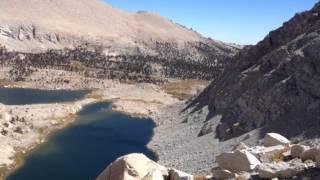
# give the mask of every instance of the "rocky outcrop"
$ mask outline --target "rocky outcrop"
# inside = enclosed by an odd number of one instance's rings
[[[303,159],[299,157],[294,158],[292,153],[293,147],[305,147],[301,144],[292,144],[268,146],[262,146],[266,142],[262,142],[259,146],[255,146],[251,147],[242,143],[240,146],[236,146],[234,151],[223,153],[217,156],[216,160],[219,166],[212,168],[211,173],[206,176],[196,176],[168,167],[164,167],[152,161],[141,154],[132,154],[118,158],[116,161],[109,165],[105,171],[96,180],[131,180],[140,179],[147,180],[147,179],[162,180],[227,180],[272,179],[318,179],[320,176],[319,166],[320,160],[320,152],[317,147],[313,147],[310,149],[315,149],[308,152],[308,158]],[[276,137],[286,138],[279,134],[272,134]]]
[[[292,146],[291,149],[291,156],[294,158],[301,158],[303,153],[307,150],[311,148],[308,146],[296,144]]]
[[[283,145],[289,145],[290,143],[290,141],[286,138],[280,135],[281,134],[273,133],[268,133],[265,135],[264,142],[264,146],[268,147],[272,146]]]
[[[268,179],[277,178],[291,178],[297,175],[305,170],[306,166],[304,163],[300,162],[293,162],[295,161],[287,163],[286,162],[272,163],[265,163],[259,166],[257,170],[260,178]]]
[[[119,158],[116,160],[105,169],[97,178],[97,180],[140,180],[151,176],[152,178],[157,177],[161,178],[156,180],[162,180],[160,179],[164,177],[162,176],[168,177],[169,173],[168,169],[164,167],[159,165],[142,154],[131,154]],[[159,172],[161,173],[161,177],[159,176]]]
[[[278,147],[284,145],[266,146],[268,147],[262,146],[250,147],[241,145],[245,148],[241,152],[251,152],[250,156],[252,157],[253,153],[260,161],[256,164],[254,168],[243,168],[245,167],[249,167],[247,163],[239,159],[244,153],[240,155],[238,151],[229,153],[223,153],[222,156],[228,156],[228,158],[224,158],[224,162],[223,164],[220,159],[219,161],[219,156],[217,157],[218,167],[212,169],[212,174],[214,178],[219,179],[239,179],[241,174],[245,174],[248,176],[244,179],[271,179],[275,178],[286,179],[298,179],[319,177],[319,172],[318,172],[318,176],[310,172],[315,172],[319,171],[316,167],[317,163],[319,163],[318,157],[320,157],[320,151],[317,151],[317,147],[311,148],[312,150],[308,152],[307,158],[301,159],[299,157],[293,158],[292,153],[292,147],[298,148],[298,146],[303,147],[303,145],[297,144],[296,145],[286,144],[286,148],[282,149]],[[271,158],[261,158],[261,155],[267,155]],[[272,134],[275,136],[285,138],[278,134]],[[225,163],[228,163],[228,167],[224,164]],[[261,149],[258,152],[257,149]],[[234,155],[238,153],[238,156]],[[240,171],[246,171],[245,173]]]
[[[311,148],[302,152],[301,157],[302,160],[304,161],[311,160],[316,161],[317,157],[320,153],[320,147],[314,147],[312,148]]]
[[[236,174],[228,170],[219,168],[213,168],[211,172],[213,177],[217,179],[232,179],[236,178]]]
[[[246,150],[236,150],[235,152],[227,153],[222,153],[221,155],[217,156],[216,160],[219,166],[220,167],[228,170],[235,173],[243,171],[250,171],[254,169],[255,167],[261,163],[256,157]]]
[[[222,141],[239,136],[254,129],[261,128],[262,135],[266,132],[277,132],[292,137],[302,134],[304,138],[318,137],[317,130],[319,126],[318,120],[320,116],[319,108],[320,102],[319,86],[320,68],[319,50],[320,44],[320,4],[318,3],[309,11],[297,14],[289,21],[284,23],[282,27],[269,33],[266,38],[254,46],[244,48],[238,55],[233,58],[219,77],[214,79],[211,85],[206,88],[200,96],[191,103],[189,107],[192,107],[197,110],[208,105],[210,112],[206,118],[206,122],[199,135],[205,135],[212,132]],[[222,116],[220,121],[216,123],[215,116]],[[214,125],[218,123],[218,127]]]
[[[151,160],[144,155],[134,153],[136,154],[131,154],[121,157],[116,160],[105,169],[95,180],[192,180],[194,179],[193,175],[174,169],[164,167]]]
[[[289,147],[287,146],[280,145],[276,145],[274,146],[267,146],[269,147],[261,146],[256,146],[251,148],[247,148],[248,151],[252,154],[259,160],[262,162],[271,162],[275,160],[276,158],[280,158],[282,153],[287,152],[288,152]]]

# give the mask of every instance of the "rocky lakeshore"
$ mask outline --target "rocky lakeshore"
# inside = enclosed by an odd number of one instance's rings
[[[119,111],[135,116],[150,117],[154,119],[156,124],[160,124],[158,116],[160,110],[170,105],[180,102],[178,99],[167,93],[159,86],[145,83],[137,84],[126,84],[108,80],[101,81],[95,79],[85,80],[87,81],[75,80],[72,82],[79,82],[74,85],[67,84],[63,85],[55,83],[46,83],[45,87],[42,81],[6,82],[2,84],[5,87],[27,88],[30,87],[42,89],[66,89],[73,90],[96,87],[92,91],[81,100],[72,102],[49,104],[15,105],[2,105],[1,127],[2,129],[0,137],[1,139],[1,172],[2,178],[10,170],[14,169],[18,165],[22,164],[23,158],[19,158],[28,152],[38,144],[43,143],[48,135],[56,129],[62,128],[73,121],[76,113],[85,105],[95,102],[102,101],[109,101],[113,103],[112,110]],[[84,82],[89,82],[94,83],[93,86]],[[57,75],[61,78],[63,76]],[[56,76],[49,76],[53,78]]]
[[[1,154],[0,158],[1,174],[2,178],[10,171],[23,163],[22,156],[27,153],[37,145],[46,141],[47,136],[55,130],[63,127],[72,122],[75,117],[75,113],[79,111],[84,105],[92,103],[96,101],[95,99],[88,99],[90,98],[68,103],[43,104],[21,105],[1,105],[1,127],[0,138]]]

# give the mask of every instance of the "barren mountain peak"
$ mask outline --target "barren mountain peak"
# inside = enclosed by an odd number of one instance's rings
[[[80,39],[90,40],[102,42],[106,44],[130,45],[136,42],[164,41],[169,42],[189,42],[200,41],[202,37],[194,31],[190,30],[168,20],[155,13],[145,12],[131,13],[120,10],[109,5],[101,1],[95,0],[4,0],[0,1],[0,24],[0,39],[5,39],[4,44],[10,48],[19,50],[19,43],[7,38],[14,35],[22,30],[27,32],[29,28],[33,33],[56,34],[63,36],[74,36]]]

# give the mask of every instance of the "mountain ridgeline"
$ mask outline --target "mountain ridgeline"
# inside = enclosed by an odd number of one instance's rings
[[[150,82],[155,83],[162,82],[169,78],[186,79],[198,79],[209,80],[216,76],[223,68],[226,61],[240,50],[240,46],[205,38],[196,32],[153,13],[143,12],[131,13],[119,10],[97,0],[72,0],[68,1],[58,0],[53,1],[47,0],[5,0],[0,2],[0,43],[3,47],[0,54],[1,64],[12,66],[11,74],[12,80],[23,80],[26,76],[30,76],[35,68],[46,68],[71,71],[78,71],[88,77],[115,79],[123,81]]]
[[[262,127],[262,132],[278,132],[286,135],[289,137],[295,137],[303,134],[305,138],[314,138],[319,136],[318,130],[320,126],[319,122],[320,112],[320,93],[319,95],[320,81],[320,3],[317,3],[311,10],[297,14],[289,21],[285,23],[278,29],[271,32],[260,42],[256,46],[246,47],[237,55],[229,61],[220,77],[214,79],[210,86],[206,88],[202,94],[189,105],[198,109],[208,105],[210,112],[199,136],[214,132],[216,137],[223,141],[235,137]],[[216,115],[222,115],[221,120],[217,123],[215,119]]]

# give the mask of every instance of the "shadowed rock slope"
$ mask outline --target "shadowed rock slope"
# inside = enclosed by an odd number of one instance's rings
[[[317,3],[314,8],[308,11],[296,14],[291,20],[283,24],[281,28],[271,32],[260,42],[256,46],[246,47],[233,59],[221,75],[212,82],[210,86],[205,89],[203,93],[189,105],[196,110],[208,105],[210,111],[205,123],[199,135],[204,135],[215,131],[216,137],[223,141],[238,136],[255,129],[262,128],[262,132],[278,132],[289,137],[296,137],[300,135],[304,138],[314,138],[319,136],[318,130],[320,126],[320,33],[320,3]],[[220,121],[215,120],[217,115],[223,115]]]

